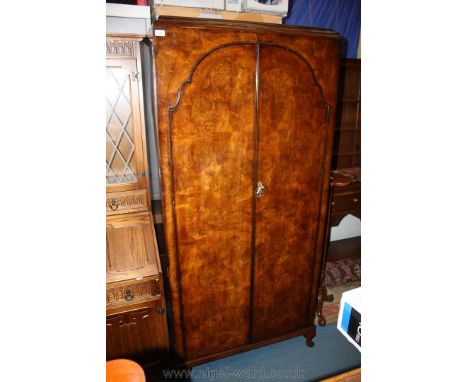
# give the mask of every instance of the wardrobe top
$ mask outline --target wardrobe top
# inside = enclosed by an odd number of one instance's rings
[[[170,16],[161,16],[154,24],[154,28],[158,29],[166,25],[177,25],[188,28],[205,29],[221,29],[238,30],[261,33],[262,32],[270,32],[300,36],[321,37],[325,37],[337,39],[341,38],[339,34],[332,30],[328,29],[286,25],[282,24],[273,24],[249,22],[232,20],[205,19],[195,18],[185,18]]]

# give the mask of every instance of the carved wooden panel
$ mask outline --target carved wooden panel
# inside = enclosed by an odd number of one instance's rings
[[[106,229],[107,233],[106,237],[107,241],[107,282],[117,281],[146,276],[159,273],[157,263],[157,249],[155,238],[154,227],[152,223],[152,217],[150,213],[141,213],[137,214],[131,214],[108,217]]]
[[[122,192],[107,193],[106,198],[106,211],[107,215],[111,215],[134,212],[144,211],[148,211],[147,191],[145,189],[132,191]]]
[[[112,39],[108,38],[106,41],[106,53],[107,57],[111,58],[120,57],[127,58],[131,58],[135,57],[135,47],[139,44],[133,40],[119,39]]]
[[[106,318],[106,355],[108,359],[129,357],[134,358],[151,352],[155,358],[163,352],[167,352],[167,330],[164,322],[166,315],[159,301],[150,303],[146,304],[135,305],[134,310],[112,313],[108,314]]]
[[[159,279],[151,278],[146,278],[142,280],[134,280],[127,282],[113,283],[107,284],[106,297],[106,305],[108,309],[114,307],[127,305],[148,300],[153,300],[159,296],[161,292]]]

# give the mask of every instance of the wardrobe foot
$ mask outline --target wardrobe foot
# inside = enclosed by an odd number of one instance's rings
[[[304,336],[306,339],[306,345],[309,347],[313,347],[315,345],[313,341],[314,336],[315,338],[316,332],[315,326],[314,326],[311,333],[307,334],[304,335]]]

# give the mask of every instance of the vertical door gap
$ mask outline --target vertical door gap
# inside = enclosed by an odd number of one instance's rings
[[[260,65],[260,45],[257,41],[255,55],[256,53],[255,84],[255,99],[254,122],[254,131],[253,135],[254,151],[253,172],[252,177],[252,224],[251,247],[251,263],[250,286],[250,303],[249,326],[249,343],[253,342],[252,341],[253,315],[254,309],[253,305],[255,288],[254,281],[255,257],[256,237],[256,187],[258,180],[258,160],[259,138],[259,113],[258,109],[259,101],[259,93],[260,75],[259,71]]]

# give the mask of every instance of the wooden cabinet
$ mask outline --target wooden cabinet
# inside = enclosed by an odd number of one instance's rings
[[[340,67],[340,77],[337,107],[335,141],[333,151],[332,170],[360,167],[361,115],[361,59],[342,59]]]
[[[339,225],[342,219],[349,214],[361,218],[361,173],[360,164],[361,126],[361,59],[345,59],[341,60],[335,132],[332,160],[332,168],[330,180],[331,187],[329,200],[330,206],[327,231],[327,246],[325,250],[324,261],[331,262],[344,259],[360,258],[361,246],[360,236],[328,243],[331,227]],[[327,323],[322,313],[323,301],[333,301],[333,295],[328,295],[325,283],[325,275],[322,274],[322,283],[317,312],[319,324],[323,326]]]
[[[330,221],[330,226],[338,225],[346,215],[351,214],[359,218],[361,206],[360,183],[361,173],[360,169],[361,157],[360,153],[361,141],[361,59],[346,59],[341,61],[339,89],[338,95],[336,128],[332,164],[332,201]]]
[[[167,340],[165,310],[161,305],[161,300],[142,304],[132,305],[130,310],[128,307],[120,311],[108,311],[106,318],[106,334],[107,356],[110,359],[126,357],[146,357],[150,351],[159,357],[167,351]]]
[[[106,87],[106,105],[107,109],[106,130],[106,172],[108,208],[117,213],[122,203],[116,203],[113,199],[113,192],[133,190],[147,191],[145,138],[143,114],[141,108],[142,103],[141,72],[139,42],[135,40],[125,39],[107,39],[107,47],[106,72],[107,76]],[[132,204],[131,200],[120,195],[115,195],[126,202]]]
[[[189,365],[220,357],[293,336],[306,335],[310,346],[315,332],[314,324],[325,223],[339,62],[339,36],[331,31],[244,23],[160,18],[154,28],[164,31],[164,37],[156,37],[154,41],[156,74],[159,148],[162,177],[162,199],[169,267],[169,278],[174,318],[175,350]]]
[[[161,270],[149,196],[144,122],[142,108],[141,73],[138,40],[107,38],[107,78],[106,95],[107,109],[106,132],[106,172],[107,190],[106,201],[107,217],[106,226],[107,330],[107,358],[125,357],[132,358],[168,350],[168,338],[163,284],[160,280]]]
[[[330,216],[328,224],[330,230],[332,226],[338,226],[342,219],[349,214],[353,215],[359,219],[361,216],[361,198],[360,167],[354,167],[352,168],[333,170],[331,177],[331,199]]]

